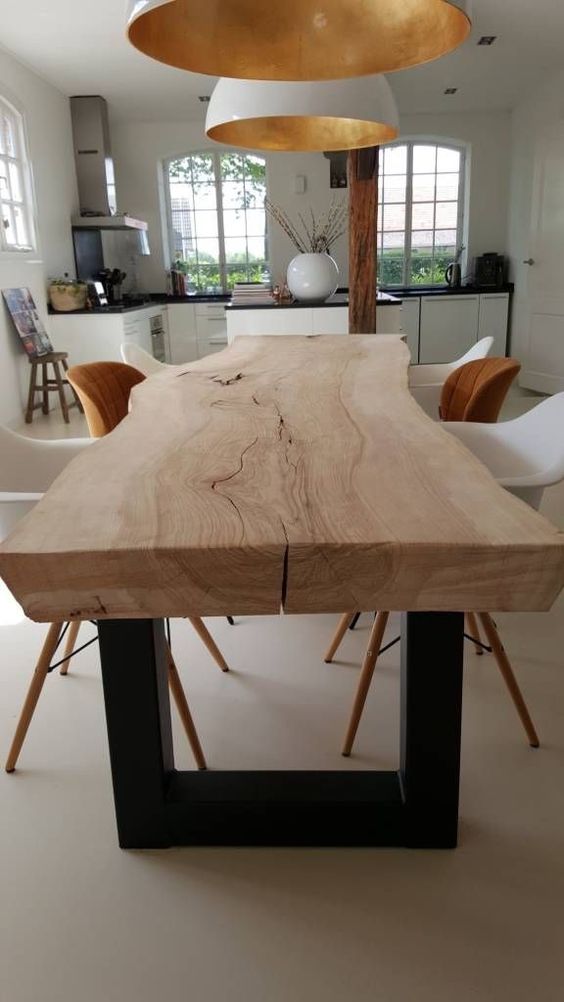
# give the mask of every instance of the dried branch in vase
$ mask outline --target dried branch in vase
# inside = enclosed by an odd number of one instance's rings
[[[265,205],[268,213],[280,226],[300,253],[330,253],[331,246],[347,231],[348,211],[346,202],[333,200],[328,210],[317,218],[310,207],[311,222],[305,220],[302,214],[298,214],[301,229],[293,223],[285,211],[266,198]]]

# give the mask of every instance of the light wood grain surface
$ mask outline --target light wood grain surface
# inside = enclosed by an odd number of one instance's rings
[[[548,610],[564,583],[564,537],[550,523],[499,487],[483,466],[454,438],[424,414],[407,391],[408,352],[398,336],[241,337],[222,353],[154,375],[133,389],[131,413],[118,428],[75,459],[0,549],[0,573],[32,619],[43,621],[111,617],[133,617],[335,611],[346,609],[471,610]]]

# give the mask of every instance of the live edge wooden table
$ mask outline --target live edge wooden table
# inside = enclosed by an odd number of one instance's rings
[[[38,621],[97,619],[119,841],[122,847],[240,844],[454,847],[457,839],[464,611],[549,610],[564,582],[564,538],[549,522],[498,486],[485,468],[453,437],[424,414],[407,391],[408,352],[399,337],[390,336],[240,337],[224,352],[181,367],[171,367],[134,388],[131,413],[116,430],[76,458],[0,549],[0,573],[31,619]],[[397,772],[226,771],[180,772],[174,766],[164,641],[164,617],[342,612],[347,609],[402,610],[400,767]]]

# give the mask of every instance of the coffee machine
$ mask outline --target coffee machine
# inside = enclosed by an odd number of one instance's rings
[[[504,256],[496,253],[487,253],[475,258],[474,273],[474,284],[479,287],[484,287],[501,288],[505,282],[505,261]]]

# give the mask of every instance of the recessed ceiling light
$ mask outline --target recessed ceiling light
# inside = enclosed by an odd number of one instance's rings
[[[444,94],[447,95],[452,95],[456,93],[458,89],[457,87],[449,87],[444,90]]]
[[[210,101],[210,96],[204,95],[200,95],[199,94],[198,99],[201,103],[209,103]]]
[[[477,43],[478,45],[483,46],[489,46],[493,45],[497,38],[497,36],[481,36]]]

